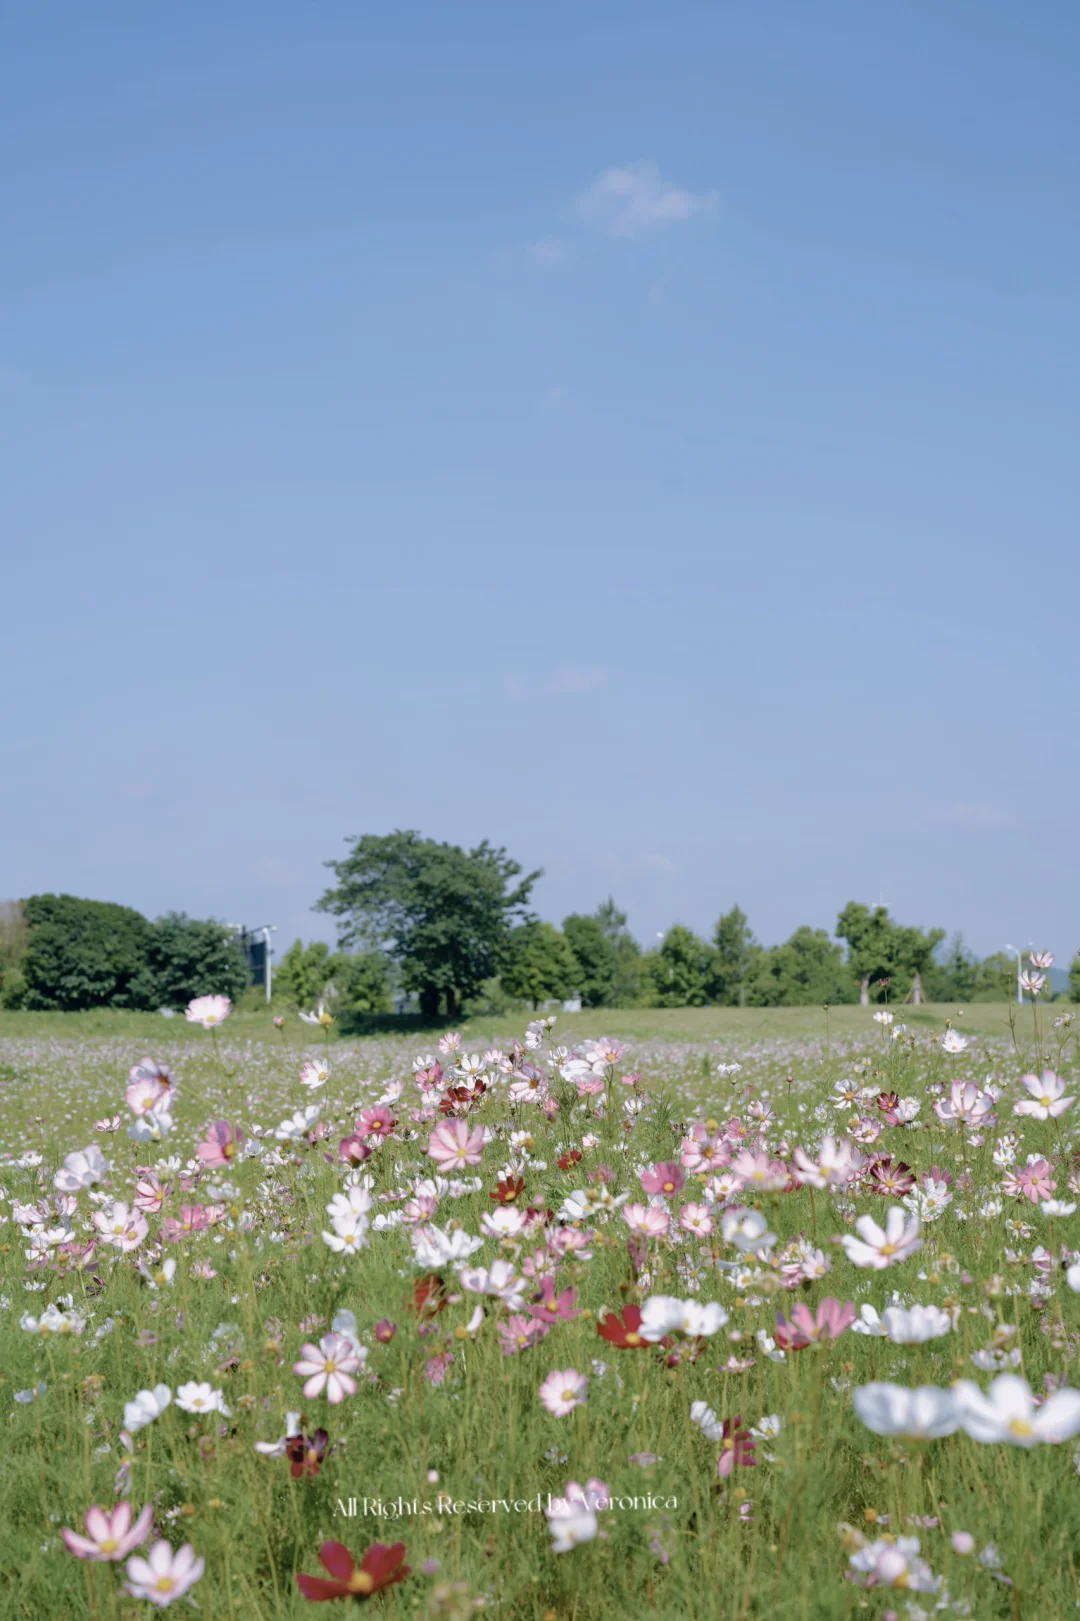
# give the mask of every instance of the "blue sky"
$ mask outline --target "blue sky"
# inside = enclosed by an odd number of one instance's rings
[[[1031,939],[1067,959],[1079,944],[1074,849],[1080,765],[1072,736],[1077,679],[1078,342],[1080,12],[1069,4],[612,4],[288,5],[9,6],[0,25],[0,510],[5,614],[0,647],[0,893],[56,890],[279,927],[279,941],[329,932],[309,910],[346,835],[408,826],[464,844],[489,837],[544,874],[535,901],[554,920],[614,894],[643,942],[677,919],[704,930],[736,900],[768,943],[806,922],[829,927],[848,898],[885,899],[903,921],[962,930],[980,953]]]

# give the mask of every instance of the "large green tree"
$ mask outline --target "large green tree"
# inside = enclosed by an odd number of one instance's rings
[[[594,915],[571,914],[563,920],[563,930],[574,954],[579,970],[576,988],[580,993],[584,1007],[604,1007],[614,1005],[618,966],[617,953],[600,920]]]
[[[847,1003],[856,1000],[857,988],[843,955],[842,947],[824,930],[800,926],[788,941],[757,954],[749,971],[746,987],[746,1005],[751,1006],[779,1006]]]
[[[25,1005],[30,1009],[74,1011],[97,1007],[148,1008],[155,1005],[154,979],[146,958],[150,923],[133,908],[61,894],[45,894],[29,897],[22,906],[29,934],[21,965],[25,981]]]
[[[755,958],[761,949],[749,927],[747,915],[735,904],[730,911],[720,917],[715,927],[713,939],[714,950],[711,967],[709,990],[709,1000],[720,1005],[733,1006],[745,1006],[746,982]]]
[[[349,839],[350,853],[342,860],[326,862],[337,879],[316,904],[316,909],[337,917],[340,943],[384,950],[397,964],[404,989],[417,992],[424,1017],[437,1019],[442,1001],[448,1019],[457,1018],[464,1000],[476,993],[483,982],[499,972],[509,929],[526,915],[527,901],[540,871],[523,876],[521,866],[486,841],[471,850],[423,838],[418,832],[398,830],[388,835],[365,835]]]
[[[668,930],[658,951],[647,953],[646,957],[651,983],[651,1002],[658,1007],[682,1007],[701,1006],[707,1003],[712,954],[709,945],[684,925],[677,924]]]
[[[500,975],[502,987],[510,996],[531,1002],[534,1010],[547,999],[565,999],[577,988],[578,964],[566,936],[548,922],[528,921],[512,929],[507,938]]]
[[[222,994],[236,1000],[249,985],[249,971],[240,943],[234,933],[221,923],[190,918],[184,914],[172,912],[156,919],[147,932],[145,954],[152,983],[155,1006],[183,1008],[193,997],[210,994]]]
[[[860,983],[860,1000],[867,1004],[871,999],[884,1000],[885,988],[880,982],[888,979],[889,1000],[903,1000],[912,989],[916,974],[921,976],[931,969],[937,948],[946,935],[943,929],[921,930],[896,924],[883,904],[870,909],[861,903],[850,902],[839,915],[836,933],[848,946],[848,965]]]

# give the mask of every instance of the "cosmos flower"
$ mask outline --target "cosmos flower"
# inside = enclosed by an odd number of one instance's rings
[[[971,1380],[958,1381],[953,1390],[961,1415],[961,1424],[970,1438],[982,1443],[1002,1442],[1027,1449],[1041,1443],[1059,1444],[1080,1433],[1080,1391],[1069,1388],[1058,1389],[1037,1408],[1028,1381],[1014,1374],[1003,1373],[993,1380],[986,1395]]]
[[[227,996],[209,995],[192,999],[187,1006],[185,1016],[188,1022],[201,1024],[204,1029],[211,1029],[222,1023],[229,1016],[231,1009],[231,1001]]]
[[[1051,1070],[1044,1070],[1039,1078],[1029,1073],[1021,1077],[1021,1084],[1030,1095],[1014,1104],[1014,1115],[1027,1116],[1041,1120],[1060,1117],[1072,1104],[1074,1098],[1065,1096],[1066,1083]]]
[[[952,1082],[948,1098],[936,1100],[933,1111],[943,1123],[977,1127],[993,1112],[994,1100],[990,1093],[982,1091],[975,1083],[956,1080]]]
[[[227,1166],[243,1151],[244,1134],[240,1126],[233,1126],[228,1120],[219,1120],[209,1128],[205,1137],[198,1145],[196,1152],[198,1157],[207,1168],[219,1168]]]
[[[302,1344],[300,1357],[294,1365],[293,1372],[299,1377],[304,1379],[303,1396],[310,1400],[324,1392],[331,1405],[336,1405],[355,1393],[357,1387],[352,1375],[360,1368],[362,1360],[357,1348],[350,1339],[338,1333],[332,1332],[322,1337],[318,1345],[309,1342]]]
[[[61,1192],[76,1192],[94,1185],[102,1180],[108,1172],[108,1165],[100,1148],[95,1143],[82,1150],[71,1152],[65,1158],[62,1167],[55,1172],[52,1185]]]
[[[207,1383],[191,1381],[177,1388],[175,1399],[176,1406],[182,1410],[191,1413],[221,1412],[224,1416],[229,1416],[230,1411],[224,1401],[223,1392]]]
[[[301,1084],[313,1091],[321,1088],[328,1082],[331,1072],[330,1064],[324,1059],[311,1059],[304,1063],[300,1072],[299,1079]]]
[[[642,1306],[639,1330],[645,1340],[656,1343],[671,1333],[681,1333],[691,1337],[712,1337],[727,1323],[729,1314],[723,1306],[715,1302],[705,1303],[665,1296],[650,1296]]]
[[[193,1547],[186,1543],[174,1552],[169,1543],[161,1540],[153,1544],[146,1557],[136,1556],[129,1559],[126,1568],[127,1590],[133,1597],[145,1599],[159,1607],[166,1607],[186,1593],[203,1575],[205,1566],[202,1558],[196,1558]]]
[[[299,1574],[296,1578],[300,1590],[308,1600],[319,1601],[346,1598],[365,1600],[382,1590],[403,1581],[410,1573],[410,1567],[403,1563],[406,1550],[404,1542],[388,1545],[373,1543],[358,1563],[345,1546],[337,1541],[326,1541],[319,1547],[318,1558],[330,1579]]]
[[[941,1578],[935,1578],[928,1563],[920,1557],[920,1543],[918,1538],[901,1536],[894,1539],[879,1539],[849,1554],[849,1564],[861,1586],[895,1588],[909,1591],[936,1592],[942,1585]]]
[[[886,1382],[874,1382],[854,1389],[853,1400],[857,1415],[868,1429],[879,1435],[894,1435],[910,1439],[929,1439],[951,1435],[961,1426],[962,1416],[955,1389],[941,1389],[935,1386],[909,1388]]]
[[[960,1035],[956,1030],[948,1029],[942,1039],[942,1050],[949,1054],[955,1055],[965,1051],[969,1044],[969,1039]]]
[[[317,1011],[310,1013],[299,1011],[298,1016],[305,1023],[319,1026],[327,1030],[335,1022],[334,1018],[326,1008],[325,1002],[319,1001]]]
[[[149,1229],[146,1217],[138,1210],[131,1212],[124,1201],[116,1201],[95,1212],[92,1219],[95,1227],[105,1242],[124,1253],[137,1249],[147,1236]]]
[[[792,1309],[790,1323],[778,1314],[775,1335],[776,1344],[784,1349],[801,1350],[812,1344],[831,1343],[840,1337],[855,1320],[855,1307],[850,1301],[842,1305],[834,1297],[827,1297],[818,1304],[816,1316],[806,1303],[799,1301]]]
[[[641,1233],[646,1237],[661,1238],[667,1235],[670,1225],[670,1213],[660,1206],[629,1203],[622,1208],[622,1218],[632,1231]]]
[[[153,1508],[149,1505],[143,1508],[133,1524],[130,1502],[121,1501],[110,1511],[94,1505],[88,1510],[85,1517],[85,1536],[63,1527],[61,1536],[69,1552],[78,1558],[96,1561],[117,1561],[125,1557],[144,1542],[151,1532],[153,1520]]]
[[[586,1402],[589,1381],[587,1377],[573,1369],[551,1371],[539,1387],[540,1400],[546,1409],[555,1416],[566,1416],[578,1406]]]
[[[681,1166],[676,1161],[664,1161],[656,1164],[642,1175],[640,1181],[645,1192],[651,1195],[661,1195],[669,1197],[680,1192],[685,1185],[686,1178]]]
[[[471,1130],[464,1120],[458,1118],[443,1120],[435,1127],[430,1136],[427,1152],[444,1173],[464,1169],[481,1163],[484,1145],[484,1132],[482,1126]]]
[[[900,1206],[893,1206],[888,1209],[884,1231],[868,1214],[858,1218],[855,1225],[859,1237],[849,1234],[843,1235],[841,1242],[849,1260],[858,1267],[880,1270],[899,1263],[922,1247],[918,1218],[912,1217]]]
[[[147,1389],[139,1391],[134,1399],[125,1404],[124,1413],[124,1428],[133,1435],[155,1420],[168,1406],[173,1398],[169,1385],[159,1384],[152,1390]]]

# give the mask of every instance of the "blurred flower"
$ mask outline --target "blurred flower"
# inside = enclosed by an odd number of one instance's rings
[[[573,1369],[556,1370],[549,1374],[539,1387],[540,1400],[548,1411],[556,1416],[565,1416],[587,1400],[588,1378]]]
[[[134,1598],[143,1598],[160,1607],[166,1607],[185,1593],[202,1577],[205,1568],[203,1559],[196,1557],[191,1544],[185,1544],[174,1552],[169,1543],[162,1540],[154,1542],[145,1559],[137,1555],[128,1561],[126,1572],[128,1579],[127,1590]]]
[[[228,1017],[231,1010],[231,1001],[227,996],[210,995],[195,998],[188,1003],[185,1016],[188,1022],[199,1023],[205,1029],[210,1029],[221,1023]],[[157,1548],[168,1545],[157,1543]]]
[[[123,1500],[110,1511],[93,1505],[87,1512],[85,1518],[86,1535],[81,1535],[66,1528],[61,1529],[61,1536],[68,1551],[78,1558],[96,1561],[116,1561],[125,1557],[146,1540],[152,1528],[153,1510],[151,1506],[145,1506],[133,1524],[131,1504]]]
[[[373,1543],[357,1563],[344,1545],[335,1541],[326,1541],[319,1547],[318,1556],[330,1579],[298,1574],[296,1580],[303,1595],[310,1600],[319,1601],[341,1598],[367,1599],[379,1591],[403,1581],[410,1573],[410,1568],[403,1563],[406,1550],[404,1542],[388,1546],[380,1543]]]

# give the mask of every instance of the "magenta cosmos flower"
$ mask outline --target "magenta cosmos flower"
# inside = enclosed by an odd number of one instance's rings
[[[300,1359],[294,1364],[293,1373],[305,1380],[303,1391],[305,1398],[311,1399],[324,1391],[331,1405],[338,1404],[356,1392],[356,1381],[350,1376],[361,1367],[361,1360],[352,1341],[344,1335],[330,1333],[322,1337],[318,1345],[309,1342],[302,1345]]]
[[[670,1196],[679,1193],[685,1185],[685,1175],[680,1165],[675,1161],[657,1163],[641,1176],[642,1187],[648,1194]]]
[[[88,1510],[85,1517],[85,1536],[66,1528],[62,1528],[61,1535],[68,1551],[78,1558],[96,1561],[116,1561],[125,1557],[145,1541],[152,1527],[153,1511],[149,1505],[143,1509],[133,1524],[131,1505],[126,1501],[121,1501],[109,1512],[95,1505]]]
[[[145,1559],[139,1556],[131,1558],[127,1563],[128,1590],[132,1597],[145,1599],[160,1607],[166,1607],[179,1598],[202,1577],[205,1568],[203,1559],[197,1558],[191,1545],[187,1543],[174,1552],[168,1541],[160,1540],[154,1543]]]
[[[185,1016],[188,1021],[201,1024],[204,1029],[210,1029],[221,1023],[228,1017],[231,1010],[231,1001],[227,996],[210,995],[195,998],[188,1003]]]
[[[540,1400],[548,1411],[556,1416],[565,1416],[587,1400],[588,1378],[573,1369],[552,1371],[539,1387]]]
[[[217,1168],[227,1166],[242,1150],[244,1139],[243,1130],[238,1126],[234,1126],[226,1120],[220,1120],[209,1128],[205,1139],[197,1146],[197,1155],[207,1168]]]
[[[465,1120],[454,1119],[441,1121],[431,1133],[427,1151],[445,1173],[481,1163],[484,1144],[483,1127],[476,1127],[471,1132]]]

